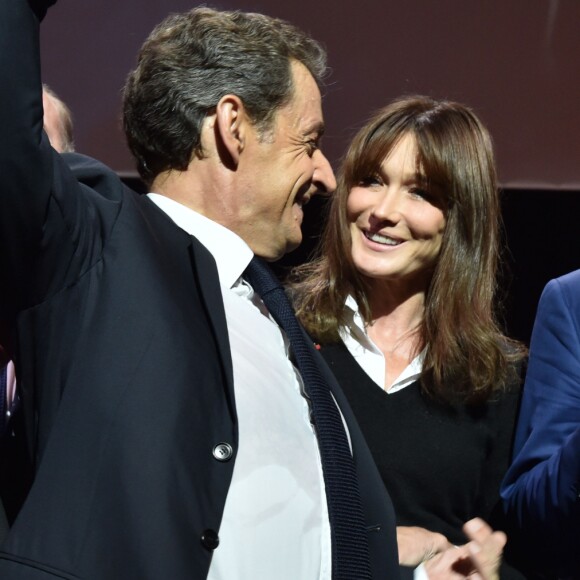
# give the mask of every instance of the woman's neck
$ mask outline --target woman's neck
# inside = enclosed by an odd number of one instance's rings
[[[407,287],[403,289],[383,282],[382,284],[373,284],[369,297],[372,319],[366,330],[368,335],[376,346],[380,349],[385,358],[385,390],[389,389],[400,374],[424,347],[420,332],[424,314],[425,300],[425,290],[413,290]]]

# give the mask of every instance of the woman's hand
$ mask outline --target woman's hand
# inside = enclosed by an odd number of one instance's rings
[[[463,528],[464,532],[471,541],[461,547],[453,547],[438,554],[433,558],[424,564],[425,570],[430,580],[452,580],[469,578],[475,580],[499,580],[499,570],[504,547],[507,540],[506,535],[502,532],[494,532],[481,518],[475,518],[465,524]]]
[[[498,531],[494,532],[488,524],[479,518],[474,518],[466,523],[463,527],[463,531],[471,541],[466,546],[470,552],[473,565],[475,569],[470,577],[479,580],[499,580],[499,572],[504,548],[507,541],[507,537],[504,532]]]
[[[416,567],[421,563],[432,558],[439,553],[453,546],[448,541],[446,537],[439,533],[432,532],[424,528],[418,527],[397,526],[397,537],[399,557],[399,564],[403,566]]]

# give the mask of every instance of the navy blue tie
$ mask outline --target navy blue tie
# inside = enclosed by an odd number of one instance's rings
[[[355,468],[343,422],[328,385],[318,366],[313,345],[296,319],[293,309],[280,283],[264,261],[254,257],[243,275],[261,298],[273,317],[288,336],[297,366],[304,382],[306,393],[310,400],[312,418],[316,431],[321,457],[332,536],[332,580],[371,580],[368,543]]]

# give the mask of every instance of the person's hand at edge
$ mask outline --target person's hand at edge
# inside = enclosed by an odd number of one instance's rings
[[[397,538],[399,558],[399,564],[403,566],[416,567],[421,563],[434,557],[435,555],[448,549],[452,546],[444,535],[439,533],[433,532],[421,527],[411,526],[397,526]]]
[[[481,518],[475,518],[464,524],[463,531],[470,540],[467,544],[448,549],[438,554],[424,564],[425,570],[430,580],[452,580],[469,578],[475,580],[498,580],[503,550],[507,540],[506,535],[502,532],[495,532]]]

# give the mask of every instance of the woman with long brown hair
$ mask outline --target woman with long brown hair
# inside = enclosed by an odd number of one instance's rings
[[[461,104],[422,97],[405,97],[385,107],[359,131],[346,154],[322,239],[318,258],[295,271],[291,290],[299,317],[321,349],[347,395],[396,507],[402,564],[415,565],[447,545],[465,543],[461,525],[477,515],[501,530],[499,485],[508,466],[520,391],[519,367],[526,350],[503,334],[496,320],[494,304],[499,247],[500,211],[491,136],[473,112]]]

